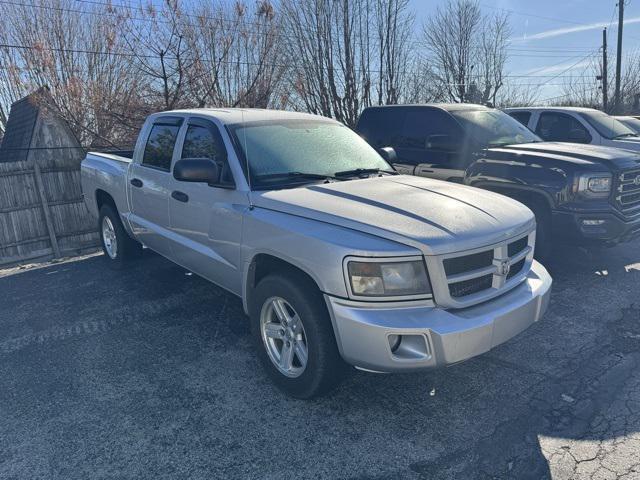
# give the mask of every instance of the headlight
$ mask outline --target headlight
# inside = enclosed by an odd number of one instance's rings
[[[347,268],[350,286],[354,296],[382,297],[411,296],[427,295],[431,293],[431,289],[423,260],[413,260],[411,261],[348,261]]]
[[[612,178],[611,174],[605,173],[597,174],[584,174],[578,177],[577,188],[578,192],[587,196],[594,197],[607,197],[611,190]]]

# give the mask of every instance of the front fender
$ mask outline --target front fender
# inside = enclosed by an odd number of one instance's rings
[[[383,257],[421,255],[420,251],[408,246],[354,230],[323,222],[262,208],[255,208],[247,212],[243,225],[242,259],[243,263],[243,300],[246,310],[249,268],[254,258],[261,254],[267,254],[290,264],[308,274],[315,282],[323,293],[344,298],[348,297],[343,270],[343,259],[348,256]]]

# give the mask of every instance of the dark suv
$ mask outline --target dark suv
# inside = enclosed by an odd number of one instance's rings
[[[391,161],[399,172],[459,182],[501,193],[521,201],[535,213],[538,225],[538,251],[541,257],[549,253],[552,237],[582,244],[614,244],[640,236],[640,155],[630,151],[610,147],[544,142],[530,130],[508,115],[498,110],[478,105],[464,104],[418,105],[369,107],[363,111],[356,128],[357,132]]]

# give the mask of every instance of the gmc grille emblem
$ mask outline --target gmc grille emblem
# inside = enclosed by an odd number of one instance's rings
[[[640,175],[636,176],[634,180],[633,179],[633,184],[639,186],[640,186]]]
[[[498,266],[498,269],[497,274],[501,276],[506,276],[508,275],[510,271],[511,265],[509,260],[502,260]]]

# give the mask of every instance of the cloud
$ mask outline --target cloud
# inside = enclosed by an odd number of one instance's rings
[[[521,41],[537,40],[561,36],[573,33],[599,29],[609,26],[609,22],[603,21],[605,22],[598,22],[590,24],[579,25],[543,31],[532,35],[522,37],[517,39]],[[624,25],[629,24],[640,23],[640,17],[632,17],[624,20]]]
[[[576,69],[590,66],[593,63],[592,60],[585,60],[578,63],[567,62],[562,64],[554,65],[546,67],[541,67],[535,68],[519,73],[521,75],[531,75],[535,74],[536,76],[547,75],[553,75],[553,74],[565,71],[570,71]]]

